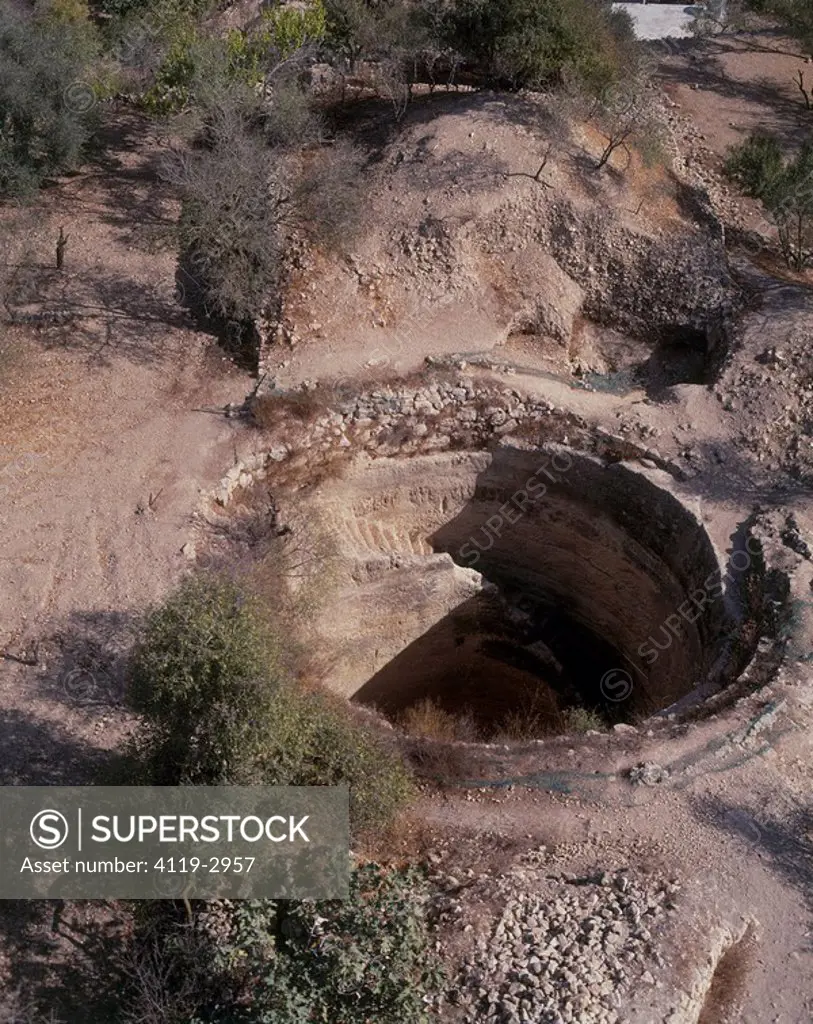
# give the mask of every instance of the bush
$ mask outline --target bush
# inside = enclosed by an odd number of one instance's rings
[[[409,0],[390,0],[384,4],[376,0],[325,0],[325,39],[329,48],[353,65],[359,59],[381,60],[399,51],[412,52],[429,40],[426,31],[428,24],[427,13],[432,4],[414,3]]]
[[[427,1024],[432,1019],[425,998],[439,987],[441,972],[430,946],[426,916],[427,890],[424,877],[415,870],[389,871],[370,863],[352,871],[349,899],[326,901],[241,900],[204,905],[193,929],[177,924],[166,906],[152,907],[142,914],[132,942],[128,1022],[156,1024],[305,1024],[318,1021],[351,1024]]]
[[[50,5],[40,6],[36,17],[26,17],[9,10],[0,11],[0,197],[24,196],[34,191],[49,177],[77,167],[92,136],[95,121],[95,98],[92,84],[92,64],[96,53],[95,36],[91,25],[80,17],[69,17],[70,11],[66,6],[52,13]]]
[[[813,8],[808,0],[746,0],[746,6],[759,13],[771,16],[785,23],[790,30],[809,50],[813,48]]]
[[[272,775],[275,785],[336,785],[346,781],[350,788],[350,809],[352,829],[356,835],[380,831],[390,824],[412,796],[411,779],[399,755],[352,718],[344,705],[322,691],[306,694],[288,689],[279,703],[273,750],[268,750],[267,781]]]
[[[759,199],[768,198],[782,177],[784,166],[784,161],[781,147],[775,138],[761,135],[752,135],[741,145],[730,150],[725,166],[726,173],[740,185],[747,194]]]
[[[645,165],[652,165],[662,154],[661,146],[663,131],[652,100],[653,89],[650,82],[644,77],[630,74],[627,81],[618,86],[603,90],[594,105],[591,115],[605,138],[605,146],[596,163],[596,169],[600,170],[608,164],[618,150],[623,150],[628,160],[630,159],[630,145],[635,145]]]
[[[194,84],[203,76],[205,68],[212,70],[207,59],[213,46],[201,39],[192,27],[176,31],[154,74],[151,84],[145,91],[141,100],[145,109],[152,114],[164,115],[183,110],[192,101]]]
[[[399,723],[404,731],[414,736],[442,741],[456,741],[475,742],[480,738],[477,726],[471,715],[465,713],[453,714],[447,711],[431,698],[423,698],[405,709],[400,716]]]
[[[221,580],[209,579],[186,582],[171,598],[148,617],[142,638],[135,652],[130,683],[130,699],[145,721],[138,745],[152,785],[241,783],[262,781],[262,761],[268,732],[273,728],[275,699],[280,684],[278,652],[261,622],[258,611],[231,583]]]
[[[340,138],[329,145],[305,155],[296,188],[296,201],[299,220],[311,238],[329,248],[347,247],[363,228],[365,223],[366,199],[362,178],[366,162],[363,152],[349,140]]]
[[[752,135],[742,145],[732,149],[726,163],[726,172],[749,195],[760,200],[776,226],[782,253],[789,267],[801,271],[813,261],[813,140],[806,141],[795,157],[786,159],[777,140],[766,136]]]
[[[260,26],[253,35],[253,39],[261,46],[275,55],[276,59],[286,59],[307,45],[321,41],[325,37],[326,27],[326,10],[321,0],[308,0],[301,8],[279,4],[263,10]]]
[[[233,583],[215,577],[189,581],[147,617],[142,637],[134,653],[130,685],[131,702],[144,719],[133,750],[147,785],[197,784],[350,785],[351,823],[356,834],[386,826],[411,795],[410,779],[401,759],[351,718],[345,706],[322,692],[304,694],[289,683],[279,643],[271,636],[258,606],[246,598]]]
[[[250,108],[226,103],[211,109],[208,126],[209,146],[180,156],[166,168],[165,175],[179,186],[182,199],[182,213],[179,226],[182,265],[197,288],[206,315],[242,326],[250,324],[274,298],[281,274],[281,240],[279,230],[291,196],[279,166],[267,144],[248,121]]]
[[[103,13],[117,17],[124,17],[132,15],[147,16],[153,21],[161,20],[165,18],[173,18],[180,14],[189,14],[197,16],[201,16],[209,11],[215,4],[216,0],[96,0],[95,6]]]
[[[597,92],[628,74],[637,49],[629,17],[615,12],[599,0],[456,0],[447,24],[447,42],[484,74],[501,84],[513,88],[539,88],[559,82],[568,75],[573,75]]]
[[[604,731],[607,723],[597,711],[580,707],[566,708],[562,713],[563,729],[581,734],[591,730],[598,731]]]

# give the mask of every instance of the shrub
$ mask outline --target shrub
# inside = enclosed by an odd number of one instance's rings
[[[208,128],[210,147],[179,155],[164,173],[181,188],[182,212],[179,227],[182,263],[199,291],[205,313],[212,317],[239,325],[249,325],[273,299],[279,282],[281,242],[279,229],[291,197],[280,168],[267,144],[246,124],[247,108],[221,106],[212,111]]]
[[[777,228],[781,252],[790,268],[801,271],[813,261],[813,140],[806,140],[795,157],[786,159],[776,139],[754,134],[740,146],[732,149],[726,163],[726,171],[749,195],[760,200]]]
[[[408,733],[414,736],[445,741],[460,741],[475,742],[479,737],[478,729],[472,717],[464,713],[454,714],[446,711],[436,702],[430,698],[425,698],[406,708],[400,717],[400,725]]]
[[[168,17],[172,18],[179,14],[189,14],[197,16],[201,16],[214,6],[216,0],[96,0],[95,6],[102,12],[109,15],[119,17],[132,15],[147,16],[154,21],[160,20]]]
[[[331,49],[350,63],[351,67],[363,56],[373,56],[376,49],[381,43],[381,39],[376,37],[377,7],[369,0],[325,0],[326,23],[326,41]]]
[[[250,84],[257,85],[286,65],[295,66],[297,56],[303,56],[308,47],[319,42],[325,35],[325,10],[320,0],[308,0],[304,7],[274,6],[263,10],[259,24],[249,29],[232,29],[226,38],[229,73],[233,77],[242,79]]]
[[[448,43],[490,78],[511,88],[538,88],[558,82],[568,75],[574,75],[597,92],[628,74],[636,49],[630,19],[598,0],[456,0],[446,30]]]
[[[183,110],[191,101],[195,82],[200,78],[206,65],[204,55],[210,47],[198,36],[194,29],[187,29],[176,34],[162,58],[149,87],[143,94],[142,103],[149,113],[162,115]]]
[[[322,243],[328,248],[347,247],[363,228],[365,223],[366,201],[365,192],[360,182],[366,162],[363,152],[348,139],[338,138],[330,145],[319,148],[305,156],[296,189],[296,201],[299,220],[312,239]]]
[[[400,757],[352,719],[345,706],[323,692],[303,693],[288,681],[281,646],[270,633],[259,608],[228,580],[209,577],[189,581],[149,616],[134,655],[130,685],[131,702],[144,719],[133,749],[148,785],[199,784],[350,785],[351,823],[356,834],[386,826],[411,795],[411,781]]]
[[[52,12],[47,4],[33,17],[26,17],[9,10],[0,10],[0,197],[24,196],[38,188],[46,178],[73,168],[79,163],[92,134],[95,121],[95,99],[92,84],[92,65],[96,52],[94,30],[86,20],[65,17],[62,9]]]
[[[46,0],[46,2],[38,5],[39,12],[46,17],[58,22],[65,22],[69,24],[88,24],[90,13],[87,0]]]
[[[399,754],[352,719],[346,709],[322,692],[299,698],[291,722],[295,732],[289,733],[288,746],[292,746],[298,737],[303,747],[300,763],[291,777],[291,785],[328,785],[346,782],[350,785],[350,806],[352,827],[356,834],[381,830],[391,823],[413,794],[411,779]],[[285,750],[280,743],[281,755]]]
[[[654,109],[651,97],[652,90],[651,85],[644,77],[630,75],[627,81],[621,85],[604,90],[595,103],[592,116],[606,140],[604,148],[596,162],[596,170],[600,170],[608,164],[618,150],[623,150],[629,161],[630,155],[629,145],[634,144],[645,164],[652,164],[661,154],[662,128]]]
[[[766,198],[773,191],[783,174],[784,162],[781,146],[775,138],[757,134],[749,137],[741,146],[731,148],[725,166],[727,174],[739,183],[745,192],[755,198]]]
[[[441,972],[430,945],[425,911],[428,893],[424,877],[415,870],[386,870],[373,863],[353,870],[348,899],[327,901],[242,900],[204,905],[193,929],[177,924],[167,906],[152,907],[140,917],[133,941],[127,1021],[155,1024],[304,1024],[318,1021],[358,1024],[427,1024],[432,1019],[426,998],[439,987]],[[156,1008],[169,1011],[159,1018]]]
[[[258,43],[269,49],[280,59],[286,59],[305,46],[322,40],[326,32],[326,10],[321,0],[309,0],[301,7],[294,7],[280,4],[264,9],[261,18],[261,24],[254,37]]]
[[[785,23],[792,33],[809,49],[813,49],[813,8],[808,0],[746,0],[747,7],[761,14],[772,16]]]
[[[579,707],[573,707],[564,710],[562,713],[563,729],[579,733],[584,733],[591,730],[598,731],[604,731],[607,723],[597,711]]]
[[[311,95],[295,75],[282,75],[275,78],[274,85],[269,96],[263,119],[263,133],[270,145],[281,148],[300,148],[315,142],[320,138],[322,126],[320,119],[315,113]]]
[[[187,581],[167,602],[149,614],[142,638],[135,652],[130,683],[130,699],[146,721],[138,743],[152,785],[192,784],[247,783],[260,781],[262,760],[268,733],[273,728],[275,695],[279,687],[278,651],[261,622],[257,608],[252,606],[232,583],[217,578]]]

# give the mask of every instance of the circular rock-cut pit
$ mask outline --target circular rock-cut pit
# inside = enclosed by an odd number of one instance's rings
[[[564,730],[576,713],[583,724],[637,720],[667,708],[699,687],[708,694],[724,682],[734,612],[723,594],[720,560],[691,505],[666,489],[674,483],[664,472],[626,463],[611,464],[562,448],[528,451],[506,443],[492,451],[356,460],[341,478],[323,482],[307,504],[310,527],[330,534],[339,570],[315,627],[324,684],[401,722],[408,709],[430,705],[470,723],[472,737],[483,739],[515,734],[542,734]]]

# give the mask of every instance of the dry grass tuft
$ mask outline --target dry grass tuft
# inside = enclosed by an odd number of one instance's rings
[[[284,394],[265,394],[258,397],[252,403],[251,412],[255,426],[264,431],[272,431],[292,421],[302,424],[312,424],[316,419],[330,411],[336,396],[334,391],[326,385],[317,385],[315,388],[288,392]]]
[[[580,707],[565,708],[561,713],[562,723],[562,730],[567,732],[584,733],[591,731],[604,731],[607,723],[597,711]]]
[[[493,741],[506,743],[527,741],[537,739],[557,731],[557,714],[553,715],[549,695],[540,693],[528,693],[516,708],[508,712],[500,722],[498,729],[493,737]]]
[[[459,714],[450,713],[430,698],[424,698],[406,709],[400,716],[399,725],[411,735],[433,740],[475,742],[480,738],[478,729],[472,717],[464,711]]]

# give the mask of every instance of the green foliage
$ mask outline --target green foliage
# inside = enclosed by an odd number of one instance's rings
[[[759,199],[766,198],[773,192],[782,177],[784,169],[784,160],[781,146],[774,137],[756,134],[750,136],[743,144],[731,150],[725,164],[726,173],[739,184],[747,194]]]
[[[430,41],[424,31],[426,20],[423,5],[414,4],[406,0],[393,0],[383,3],[376,0],[325,0],[326,22],[325,38],[329,48],[352,64],[361,58],[376,60],[412,53]]]
[[[274,721],[274,695],[278,688],[277,655],[256,610],[229,581],[206,579],[186,582],[168,601],[150,614],[134,657],[130,685],[131,704],[144,716],[146,725],[139,742],[151,782],[160,785],[233,783],[259,781],[265,738]]]
[[[264,10],[261,19],[261,25],[257,33],[260,40],[267,46],[273,49],[281,58],[285,59],[308,44],[320,41],[324,38],[326,30],[326,12],[322,0],[308,0],[304,7],[276,6]]]
[[[200,784],[350,785],[352,825],[356,833],[386,826],[411,795],[410,779],[401,759],[351,718],[345,706],[321,692],[305,694],[287,682],[279,645],[271,635],[259,608],[226,579],[190,580],[149,616],[133,659],[130,688],[131,702],[144,718],[136,743],[136,759],[142,764],[146,782],[159,785]]]
[[[574,75],[597,92],[628,74],[636,50],[629,18],[611,11],[601,0],[456,0],[446,30],[448,43],[489,77],[512,88],[538,88],[560,81],[565,75]]]
[[[373,863],[354,871],[349,898],[343,901],[278,903],[247,901],[234,908],[234,943],[218,951],[219,964],[227,979],[234,968],[232,993],[242,991],[250,978],[253,982],[251,1003],[240,1014],[233,1005],[219,1006],[197,1017],[201,1024],[300,1024],[310,1021],[341,1022],[345,1024],[427,1024],[431,1018],[423,997],[437,988],[441,976],[429,946],[424,911],[426,892],[424,880],[417,871],[386,871]]]
[[[399,755],[354,720],[339,701],[322,692],[307,694],[286,690],[277,706],[278,715],[273,748],[268,751],[268,771],[272,773],[275,784],[294,785],[333,785],[345,782],[349,784],[351,821],[354,832],[359,834],[387,827],[412,796],[411,779]]]
[[[178,15],[185,15],[202,16],[214,6],[215,0],[97,0],[94,4],[102,13],[116,17],[126,17],[132,15],[149,18],[151,20],[173,18]]]
[[[253,83],[260,83],[267,73],[281,62],[288,60],[308,45],[319,42],[325,36],[325,10],[320,0],[309,0],[305,7],[277,6],[263,10],[259,25],[250,29],[234,29],[227,36],[228,63],[232,75]]]
[[[327,901],[238,900],[203,905],[193,928],[178,926],[166,905],[149,908],[139,916],[134,938],[127,1020],[147,1024],[260,1024],[428,1024],[432,1017],[425,999],[438,989],[443,975],[430,945],[426,914],[428,891],[424,876],[416,870],[387,870],[373,863],[353,870],[348,899]]]
[[[26,17],[7,10],[0,11],[0,198],[26,195],[37,189],[46,178],[77,166],[92,135],[95,123],[95,95],[92,83],[96,43],[94,30],[86,20],[67,17],[68,8],[52,11],[49,4],[40,7],[36,16]]]
[[[87,0],[47,0],[36,5],[39,14],[56,22],[62,22],[70,24],[88,24],[90,13]]]
[[[809,0],[746,0],[746,6],[755,12],[773,17],[780,21],[785,23],[790,30],[809,50],[813,50],[813,6]]]
[[[606,722],[597,711],[581,707],[574,707],[566,709],[562,712],[563,726],[565,730],[580,733],[584,733],[591,730],[600,731],[606,729]]]
[[[177,34],[170,44],[156,72],[152,83],[141,99],[146,110],[154,114],[166,114],[184,109],[189,103],[192,97],[193,85],[200,75],[205,64],[203,57],[209,48],[197,35],[194,29],[188,29]]]
[[[161,21],[161,32],[165,45],[163,57],[143,98],[146,109],[154,114],[167,114],[183,110],[196,102],[204,85],[210,86],[213,79],[221,80],[224,85],[239,83],[253,88],[264,82],[268,76],[310,44],[321,39],[325,30],[325,13],[320,0],[311,0],[305,8],[275,7],[264,11],[259,26],[248,29],[233,29],[223,39],[207,36],[191,18],[183,17]],[[283,83],[282,90],[290,85],[290,74]]]
[[[761,135],[752,135],[742,145],[732,149],[726,163],[726,170],[729,176],[739,183],[745,193],[761,201],[777,228],[781,251],[791,269],[802,270],[813,261],[813,140],[807,140],[794,157],[786,158],[777,140]]]
[[[326,22],[326,37],[329,47],[353,64],[364,53],[368,50],[373,42],[373,36],[370,31],[371,25],[375,20],[376,11],[367,0],[325,0]]]

